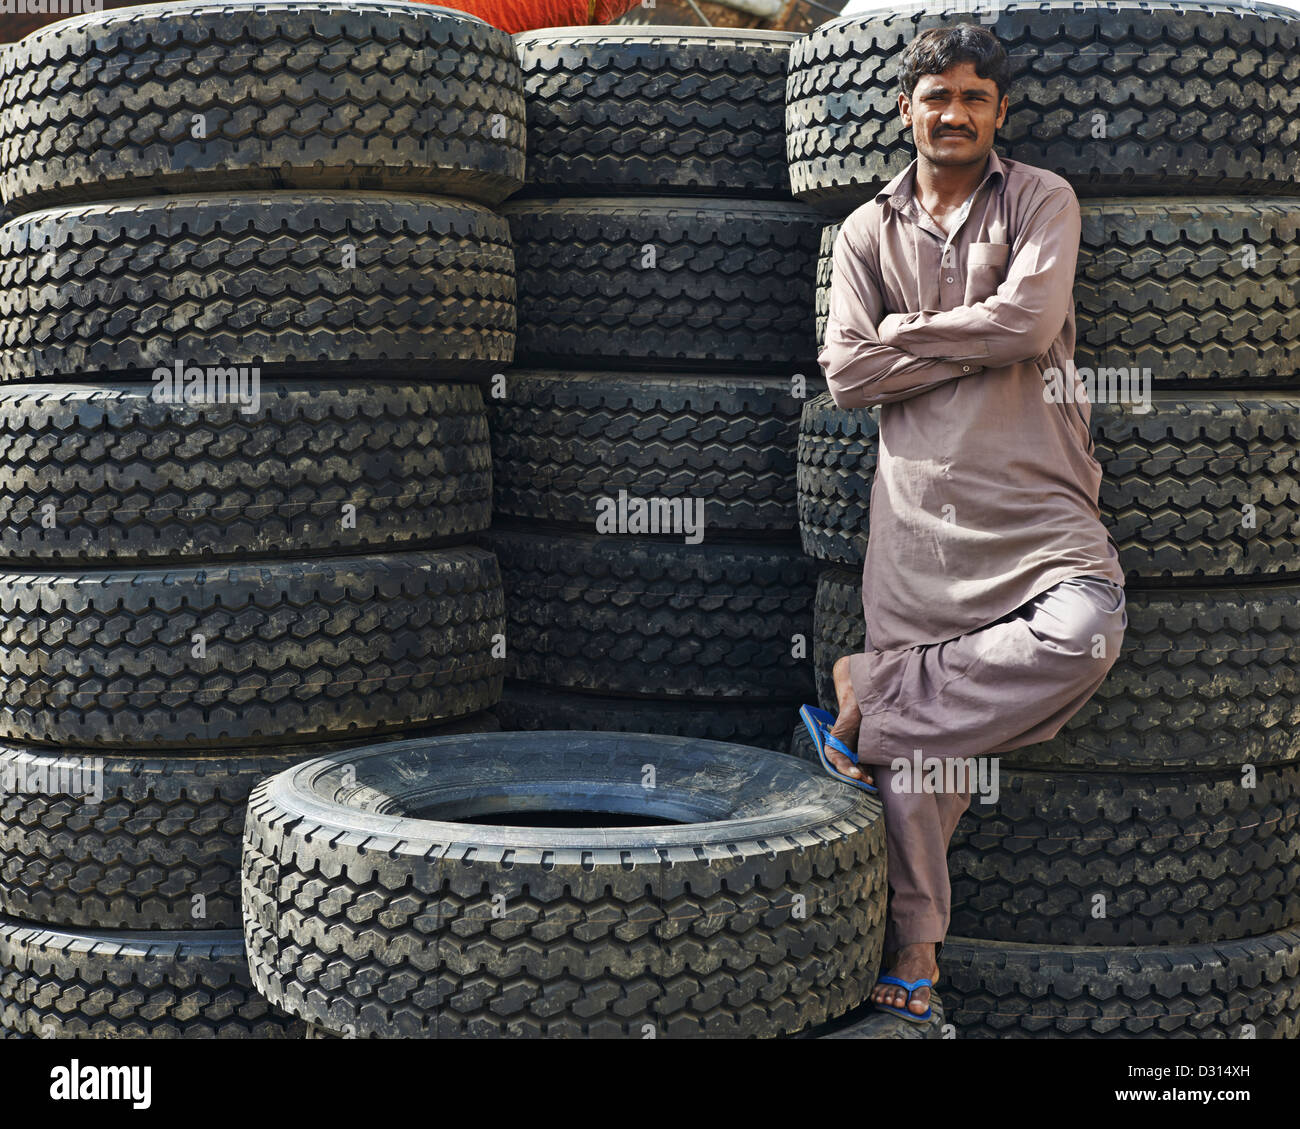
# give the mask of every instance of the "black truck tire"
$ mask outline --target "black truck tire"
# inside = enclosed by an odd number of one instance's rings
[[[795,396],[789,379],[699,374],[576,373],[509,370],[503,396],[490,400],[496,514],[503,517],[593,527],[598,498],[616,497],[621,489],[635,497],[702,499],[706,529],[788,538],[796,528],[794,470],[801,400]]]
[[[1012,752],[1001,757],[997,803],[986,806],[977,794],[955,831],[948,856],[952,887],[952,932],[963,937],[1044,945],[1186,945],[1255,936],[1300,925],[1300,766],[1241,773],[1091,774],[1031,771],[1016,767]]]
[[[1248,587],[1185,589],[1126,589],[1128,625],[1120,657],[1096,693],[1053,739],[1007,753],[1023,768],[1144,771],[1238,769],[1245,764],[1280,765],[1300,759],[1300,583],[1274,583]],[[835,709],[831,669],[838,656],[863,649],[864,637],[860,574],[831,569],[819,578],[814,616],[814,658],[821,706]]]
[[[953,1025],[956,1038],[1285,1038],[1300,1038],[1300,931],[1288,929],[1261,936],[1191,945],[1102,948],[1033,945],[973,940],[949,934],[939,959],[947,1022]]]
[[[802,701],[811,688],[810,652],[815,565],[794,546],[710,541],[694,544],[628,536],[541,532],[494,526],[486,541],[499,559],[506,596],[507,628],[507,675],[513,679],[563,689],[648,697],[737,699],[769,705]]]
[[[870,500],[879,447],[878,409],[840,409],[829,394],[821,394],[809,400],[802,411],[797,449],[797,507],[802,545],[807,554],[821,561],[861,565],[869,532]]]
[[[481,205],[445,197],[396,196],[377,192],[321,194],[287,191],[175,196],[58,208],[29,213],[0,228],[0,378],[10,382],[67,376],[82,381],[107,373],[151,377],[157,369],[254,367],[274,369],[277,375],[411,377],[428,381],[476,379],[511,361],[515,324],[513,257],[506,220]]]
[[[733,703],[724,699],[671,701],[566,692],[550,687],[508,681],[494,712],[506,731],[571,730],[662,734],[728,742],[785,752],[794,705],[788,704],[769,705],[746,702]]]
[[[0,559],[33,562],[168,562],[310,556],[333,551],[394,549],[449,543],[486,529],[491,522],[492,477],[487,417],[479,389],[471,385],[365,381],[326,383],[301,381],[262,384],[258,409],[245,413],[237,403],[157,403],[150,384],[0,386]]]
[[[42,1038],[106,1039],[161,1038],[304,1038],[304,1025],[274,1009],[251,986],[243,940],[238,931],[132,933],[64,930],[0,917],[0,1026],[20,1035]]]
[[[518,285],[517,362],[543,367],[561,367],[576,361],[587,367],[656,367],[755,372],[759,365],[787,378],[800,371],[811,381],[820,377],[809,311],[813,303],[817,249],[825,219],[811,207],[788,201],[635,196],[511,201],[501,207],[514,241]]]
[[[250,799],[244,854],[245,935],[254,985],[278,1008],[337,1033],[366,1037],[769,1037],[796,1033],[858,1005],[874,981],[883,943],[884,831],[877,802],[779,753],[662,735],[563,734],[475,735],[405,743],[308,762],[261,784]],[[573,818],[615,825],[527,824],[566,810]]]
[[[1119,547],[1120,560],[1130,581],[1225,582],[1231,580],[1279,579],[1300,574],[1300,467],[1294,454],[1300,443],[1300,398],[1282,393],[1247,393],[1218,397],[1163,391],[1153,393],[1150,412],[1139,412],[1133,404],[1093,404],[1090,411],[1094,452],[1104,471],[1099,497],[1102,520]],[[838,409],[827,394],[808,401],[800,424],[798,480],[801,535],[805,551],[819,559],[860,566],[866,546],[871,487],[876,465],[878,434],[875,411]]]
[[[476,547],[447,550],[196,568],[0,574],[0,741],[119,748],[194,748],[334,740],[465,716],[493,705],[500,695],[504,661],[492,656],[505,622],[500,574],[493,556]]]
[[[569,195],[615,192],[790,197],[785,156],[785,92],[789,52],[799,33],[745,28],[673,28],[669,31],[602,26],[532,30],[514,35],[528,106],[526,194]]]
[[[1086,379],[1091,369],[1097,403],[1128,388],[1149,386],[1200,389],[1202,395],[1240,388],[1274,389],[1300,387],[1300,200],[1291,198],[1119,198],[1082,201],[1080,246],[1073,292],[1077,337],[1072,359]],[[818,265],[816,307],[817,343],[823,346],[833,273],[833,242],[843,224],[833,224],[823,231]]]
[[[939,991],[931,990],[930,998],[931,1019],[924,1023],[914,1023],[880,1009],[870,1000],[840,1018],[801,1034],[799,1038],[829,1039],[931,1040],[943,1038],[945,1024],[943,1004]]]
[[[355,740],[215,756],[103,754],[0,746],[0,915],[62,927],[116,930],[240,929],[239,881],[243,826],[248,797],[257,782],[305,760],[359,745]],[[388,740],[500,729],[495,717],[481,713],[458,723],[369,739],[366,747]]]
[[[289,188],[380,190],[458,195],[494,206],[521,186],[523,173],[524,101],[522,77],[509,35],[465,13],[429,6],[360,2],[170,3],[127,12],[103,11],[48,26],[6,48],[0,76],[0,196],[26,210],[61,202],[148,194]]]
[[[1006,49],[1011,69],[1010,110],[998,137],[1000,154],[1067,178],[1080,196],[1190,192],[1221,194],[1300,194],[1300,19],[1293,10],[1267,5],[1120,0],[1104,6],[1082,7],[1069,0],[1002,3],[983,24]],[[922,30],[971,22],[971,11],[958,6],[945,10],[883,10],[830,20],[797,42],[791,50],[787,98],[787,153],[793,194],[842,217],[909,165],[914,151],[897,106],[900,58],[906,45]]]

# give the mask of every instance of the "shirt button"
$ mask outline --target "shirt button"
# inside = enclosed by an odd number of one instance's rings
[[[968,372],[970,371],[970,367],[968,366],[962,366],[962,371],[964,372]]]
[[[954,282],[954,278],[952,276],[948,276],[946,280],[949,284]]]

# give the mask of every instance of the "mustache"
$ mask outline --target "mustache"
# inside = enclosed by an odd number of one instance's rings
[[[952,129],[946,129],[935,132],[935,136],[939,137],[951,135],[964,136],[968,137],[973,136],[969,131]]]

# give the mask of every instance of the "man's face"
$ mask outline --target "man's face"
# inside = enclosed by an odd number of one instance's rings
[[[978,77],[973,63],[962,61],[942,73],[921,76],[910,99],[900,93],[899,103],[904,125],[911,128],[918,151],[934,165],[957,166],[983,162],[992,148],[997,128],[1003,124],[1009,105],[1009,97],[1004,95],[999,103],[995,81]]]

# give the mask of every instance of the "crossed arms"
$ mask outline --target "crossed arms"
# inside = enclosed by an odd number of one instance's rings
[[[879,249],[871,232],[864,248],[849,239],[847,223],[840,231],[833,249],[833,275],[825,342],[818,358],[837,406],[850,409],[910,399],[948,381],[1042,356],[1059,334],[1069,312],[1081,230],[1080,208],[1072,190],[1061,188],[1048,194],[1024,223],[1012,248],[1006,279],[987,300],[945,311],[923,311],[907,314],[885,313],[879,263]]]

